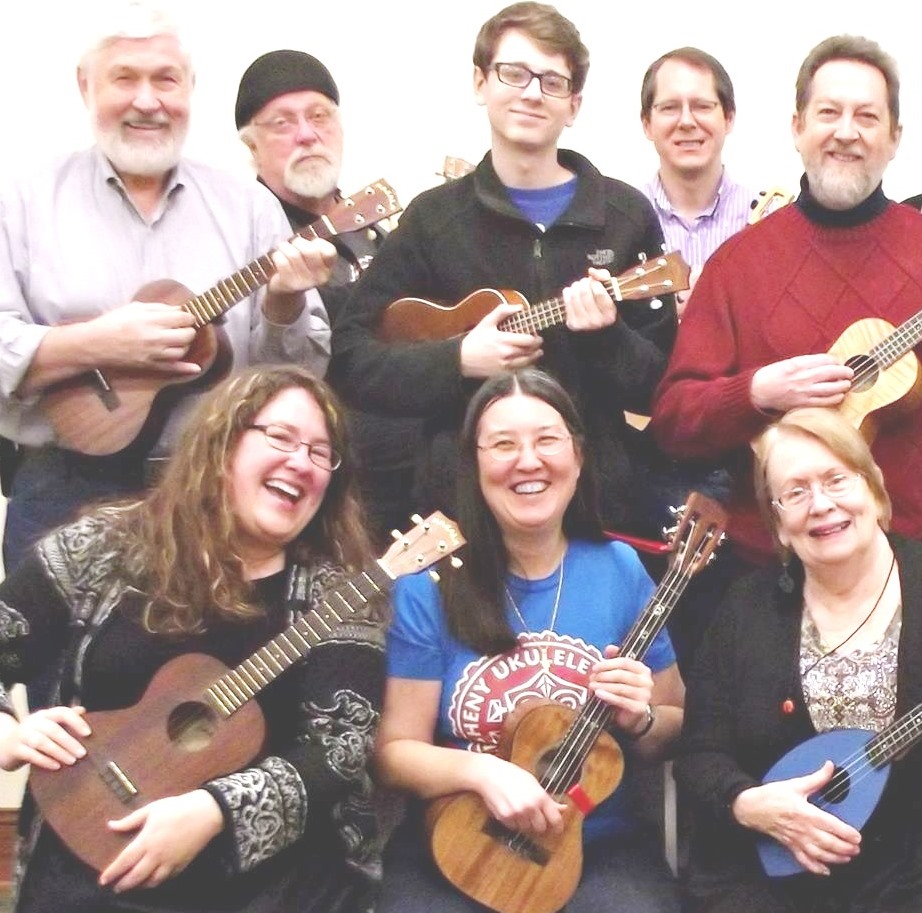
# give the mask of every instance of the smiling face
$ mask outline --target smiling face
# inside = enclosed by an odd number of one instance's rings
[[[494,516],[506,541],[524,537],[552,537],[560,535],[566,510],[574,495],[581,468],[581,458],[561,414],[542,399],[522,394],[513,394],[497,400],[483,411],[477,429],[477,454],[479,483],[485,502]],[[562,437],[569,438],[558,452],[547,455],[538,452],[543,440]],[[509,461],[496,460],[488,448],[519,446],[519,454]]]
[[[771,497],[776,498],[783,492],[800,487],[812,490],[805,504],[789,510],[774,508],[776,534],[781,544],[795,553],[808,570],[839,565],[862,560],[884,534],[880,526],[881,508],[863,476],[859,476],[856,482],[845,494],[832,498],[821,491],[820,485],[840,473],[851,474],[857,472],[817,439],[801,434],[786,434],[775,442],[771,449],[766,466],[766,479]]]
[[[541,92],[539,81],[534,79],[524,88],[509,86],[500,82],[494,69],[484,71],[475,66],[474,75],[474,89],[477,102],[486,107],[494,146],[525,149],[533,152],[554,149],[563,130],[574,122],[581,103],[581,95],[575,94],[562,98],[547,96]],[[562,54],[547,54],[525,33],[513,29],[504,33],[496,45],[492,63],[517,63],[537,73],[554,72],[568,78],[572,77],[571,68]]]
[[[187,131],[193,80],[189,63],[176,38],[168,34],[141,39],[117,39],[94,53],[78,70],[78,85],[91,116],[93,129],[98,145],[118,173],[130,176],[160,176],[173,168],[179,160]]]
[[[667,59],[656,72],[653,105],[648,116],[642,119],[645,135],[652,141],[661,161],[661,168],[673,173],[687,176],[718,169],[725,140],[733,126],[733,116],[727,117],[718,97],[714,76],[708,69],[691,65],[679,59]]]
[[[897,152],[902,128],[892,123],[888,107],[887,86],[883,73],[874,66],[853,60],[832,60],[816,70],[810,85],[810,93],[803,111],[794,116],[792,128],[796,148],[801,154],[812,195],[828,209],[841,210],[852,208],[869,196],[880,183],[887,165]]]
[[[273,448],[261,430],[249,429],[243,432],[227,469],[228,491],[244,562],[250,568],[259,567],[263,572],[282,569],[285,547],[300,534],[317,513],[333,474],[319,467],[309,458],[307,448],[302,446],[290,454]],[[280,425],[290,430],[298,440],[312,444],[331,444],[330,434],[323,412],[311,395],[303,388],[293,387],[281,391],[257,413],[251,425]]]

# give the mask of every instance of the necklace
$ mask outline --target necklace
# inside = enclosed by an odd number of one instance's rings
[[[892,561],[883,585],[871,609],[860,623],[841,641],[835,646],[824,653],[809,666],[801,675],[802,680],[822,662],[836,652],[853,638],[866,625],[877,609],[881,602],[890,582],[896,562],[896,557],[894,553]]]
[[[564,556],[561,560],[558,571],[558,581],[548,630],[552,633],[555,631],[564,576]],[[507,585],[504,584],[505,593],[510,604],[525,633],[529,633],[529,628]],[[550,671],[551,664],[548,653],[548,647],[546,643],[540,646],[541,665],[546,673]]]

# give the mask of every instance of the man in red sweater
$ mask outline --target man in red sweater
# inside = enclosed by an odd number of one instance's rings
[[[849,390],[853,371],[826,352],[849,325],[866,317],[881,317],[896,327],[922,308],[922,214],[888,200],[881,189],[882,174],[900,144],[899,82],[894,61],[872,40],[844,35],[825,40],[809,53],[798,74],[792,133],[806,171],[797,201],[728,240],[708,261],[697,284],[665,376],[656,393],[652,428],[662,447],[678,458],[738,457],[730,536],[735,555],[745,563],[763,563],[772,555],[771,539],[753,504],[749,440],[779,413],[799,406],[837,406]],[[917,411],[882,429],[872,447],[894,503],[893,528],[911,537],[922,538],[922,411]]]

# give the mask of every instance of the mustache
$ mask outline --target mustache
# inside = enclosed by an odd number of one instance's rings
[[[132,115],[123,119],[123,124],[129,126],[167,126],[171,123],[170,118],[165,114],[161,113],[150,115]]]

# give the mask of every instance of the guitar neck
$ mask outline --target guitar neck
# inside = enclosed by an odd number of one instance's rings
[[[600,734],[611,721],[613,707],[594,695],[582,707],[562,740],[561,745],[540,781],[542,786],[549,792],[558,794],[563,792],[579,779],[583,762]],[[688,584],[692,574],[677,567],[670,567],[650,599],[647,605],[626,636],[622,645],[620,655],[639,660],[645,656],[655,637],[661,630]]]
[[[389,591],[392,579],[377,563],[372,569],[367,569],[335,589],[318,607],[307,612],[285,630],[208,687],[205,692],[206,699],[224,717],[230,716],[304,656],[336,627],[361,612],[371,599],[383,592]]]
[[[871,739],[866,746],[865,753],[869,762],[876,767],[882,767],[911,746],[922,737],[922,704],[918,704],[911,710],[896,720]]]
[[[191,313],[195,319],[195,328],[200,329],[223,315],[235,305],[268,283],[277,271],[270,252],[255,259],[233,274],[223,279],[206,291],[194,296],[183,303],[182,307]],[[312,240],[321,239],[328,240],[337,234],[335,227],[324,216],[310,224],[295,235]]]
[[[560,295],[522,309],[499,323],[498,328],[503,331],[529,334],[534,335],[547,328],[564,323],[566,319],[566,314],[564,300]],[[617,302],[622,300],[617,280],[613,278],[602,282],[604,287],[613,300]]]
[[[874,346],[868,354],[884,369],[888,368],[901,358],[922,340],[922,310],[904,322],[890,334]]]

